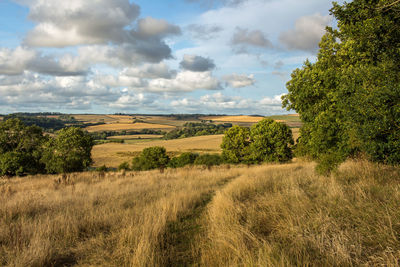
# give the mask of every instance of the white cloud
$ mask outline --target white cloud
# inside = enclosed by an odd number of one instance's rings
[[[53,58],[49,56],[44,56],[40,53],[34,50],[18,46],[14,49],[0,48],[0,74],[7,75],[19,75],[26,71],[31,71],[44,74],[58,76],[67,76],[84,75],[87,73],[87,69],[83,67],[79,66],[70,65],[63,61],[58,61]]]
[[[248,45],[267,48],[268,47],[272,47],[272,44],[270,40],[266,37],[264,33],[259,30],[255,30],[251,31],[247,29],[243,29],[239,27],[237,27],[232,39],[232,44],[235,45]]]
[[[318,48],[318,44],[321,38],[325,32],[325,27],[331,23],[332,17],[328,15],[324,16],[318,13],[310,16],[305,16],[298,19],[295,24],[295,28],[288,31],[284,32],[280,35],[280,40],[286,47],[290,49],[295,50],[316,51]]]
[[[254,85],[255,81],[254,76],[253,74],[249,75],[241,74],[230,74],[232,75],[227,75],[222,78],[224,79],[227,84],[228,85],[234,88],[238,88],[245,87],[249,86]]]

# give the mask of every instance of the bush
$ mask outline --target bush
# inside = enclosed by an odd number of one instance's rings
[[[196,153],[186,152],[184,154],[183,152],[180,156],[172,158],[168,164],[168,167],[175,168],[183,167],[187,165],[194,164],[195,160],[200,156]]]
[[[120,171],[122,170],[129,171],[130,169],[129,163],[128,162],[124,162],[122,163],[118,166],[118,170]]]
[[[169,158],[164,147],[154,146],[156,147],[152,147],[146,148],[141,152],[140,156],[136,157],[132,160],[132,169],[137,171],[142,170],[149,170],[159,168],[165,168],[169,162]]]
[[[210,168],[211,166],[220,165],[223,163],[223,160],[221,156],[217,154],[205,154],[198,156],[194,162],[195,165],[204,165]]]
[[[102,172],[107,172],[108,170],[109,169],[105,166],[107,165],[103,165],[95,169],[95,171]]]

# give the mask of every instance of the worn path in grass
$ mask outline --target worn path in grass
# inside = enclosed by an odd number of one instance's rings
[[[162,252],[162,256],[167,267],[168,266],[193,266],[198,264],[200,260],[200,252],[196,246],[196,242],[205,230],[204,223],[204,216],[207,210],[207,206],[212,200],[216,192],[221,189],[234,180],[240,177],[240,173],[239,175],[228,177],[217,184],[215,189],[203,194],[195,204],[193,208],[181,214],[179,214],[177,220],[169,222],[166,227],[165,231],[160,239],[163,243],[159,244]]]

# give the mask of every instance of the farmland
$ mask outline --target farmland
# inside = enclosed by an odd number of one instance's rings
[[[94,172],[70,174],[64,181],[50,175],[0,180],[0,266],[279,266],[397,266],[400,255],[400,213],[398,206],[400,199],[400,169],[361,161],[346,161],[335,174],[328,176],[317,175],[314,171],[314,164],[300,161],[284,165],[238,166],[222,166],[214,168],[210,171],[201,167],[187,167],[180,169],[167,169],[163,174],[158,171],[102,173]]]
[[[134,130],[150,129],[157,130],[163,130],[165,131],[174,129],[176,127],[172,126],[159,124],[141,123],[108,123],[110,124],[105,124],[93,126],[90,126],[86,128],[89,132],[113,131]]]
[[[220,145],[222,141],[222,135],[211,135],[209,136],[203,136],[170,140],[153,140],[148,141],[142,140],[133,144],[128,144],[108,143],[95,146],[92,151],[92,155],[94,162],[94,166],[100,166],[105,165],[108,167],[116,167],[121,163],[125,161],[131,161],[133,156],[135,156],[145,148],[153,146],[164,146],[168,152],[178,154],[185,152],[212,153],[221,153]]]

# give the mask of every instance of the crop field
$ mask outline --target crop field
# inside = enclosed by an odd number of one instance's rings
[[[163,137],[163,135],[159,135],[145,134],[140,134],[136,135],[128,135],[114,136],[110,136],[106,138],[113,140],[111,139],[127,140],[144,139],[159,139]]]
[[[137,123],[114,123],[104,124],[100,125],[90,126],[85,129],[89,131],[90,132],[113,131],[134,130],[150,129],[157,130],[163,130],[165,131],[172,130],[176,127],[172,126],[159,124],[143,123],[139,122]]]
[[[256,123],[262,120],[265,117],[259,116],[251,116],[244,115],[240,116],[213,116],[201,117],[201,119],[206,120],[211,120],[214,122],[230,122],[235,123],[239,122],[250,123]]]
[[[220,144],[221,144],[223,135],[209,135],[207,136],[202,136],[169,140],[144,140],[141,142],[135,142],[134,144],[130,144],[108,143],[94,146],[92,153],[92,157],[94,161],[94,166],[100,166],[105,165],[108,167],[118,167],[118,165],[125,161],[131,162],[132,158],[137,155],[145,148],[153,146],[164,146],[168,152],[178,154],[185,152],[212,153],[221,153]]]
[[[180,169],[166,169],[163,174],[158,171],[136,172],[93,172],[69,174],[65,179],[52,175],[5,179],[0,180],[0,266],[219,266],[398,266],[400,255],[400,211],[398,207],[400,200],[400,169],[361,161],[347,161],[331,176],[321,176],[314,173],[314,163],[300,162],[280,165],[240,166],[219,166],[210,170],[200,167],[187,167]]]
[[[97,123],[101,122],[108,123],[116,123],[118,120],[114,118],[110,117],[110,115],[94,115],[96,114],[90,115],[79,115],[73,114],[75,115],[71,115],[77,120],[86,123]]]

